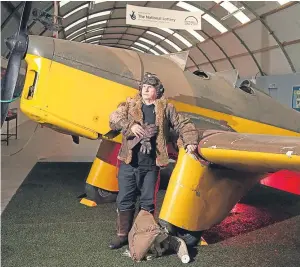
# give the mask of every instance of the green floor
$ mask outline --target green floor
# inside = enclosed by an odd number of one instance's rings
[[[132,259],[121,256],[124,250],[112,251],[108,249],[108,244],[111,238],[115,233],[115,204],[108,204],[92,208],[88,208],[80,204],[77,198],[83,192],[86,176],[91,165],[87,163],[38,163],[22,184],[2,215],[2,240],[1,244],[2,256],[2,266],[7,267],[17,266],[40,267],[61,267],[66,266],[71,267],[134,266]],[[277,223],[263,222],[259,230],[251,229],[251,232],[237,229],[229,231],[229,235],[225,233],[230,220],[235,217],[235,225],[252,224],[247,218],[238,217],[238,213],[230,216],[221,226],[217,226],[206,233],[206,238],[211,240],[213,244],[206,246],[202,246],[190,253],[193,259],[189,266],[299,266],[300,258],[300,216],[294,216],[300,213],[300,203],[299,198],[289,198],[285,204],[290,208],[273,221],[280,221]],[[175,254],[151,261],[135,264],[141,266],[177,266],[181,263]],[[270,203],[263,203],[264,206],[259,209],[262,215],[269,209]],[[164,194],[161,190],[159,198],[161,203]],[[251,205],[252,207],[256,202],[250,199]],[[278,198],[275,194],[274,205]],[[224,234],[218,236],[218,231]],[[270,226],[261,227],[265,224]]]

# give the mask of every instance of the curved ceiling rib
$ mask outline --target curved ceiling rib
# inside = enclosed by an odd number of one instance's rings
[[[121,17],[124,11],[115,14],[121,16],[112,18],[114,11],[126,9],[126,5],[117,7],[118,2],[114,1],[107,5],[105,10],[98,12],[102,6],[97,8],[97,12],[93,11],[94,6],[107,1],[86,1],[77,3],[69,1],[61,1],[60,6],[64,6],[63,10],[67,11],[64,15],[68,24],[59,32],[65,35],[65,27],[69,33],[67,37],[60,34],[61,38],[77,40],[82,40],[83,35],[85,41],[88,35],[92,43],[96,43],[100,44],[102,39],[109,43],[109,39],[115,41],[108,44],[110,45],[127,49],[138,50],[146,53],[161,54],[171,53],[178,50],[182,51],[186,51],[193,48],[199,51],[195,56],[189,55],[191,66],[187,68],[195,68],[201,69],[201,65],[210,64],[215,72],[218,65],[214,62],[225,61],[230,63],[231,67],[235,69],[235,58],[248,55],[252,58],[261,75],[265,75],[263,72],[262,67],[254,55],[259,52],[263,52],[275,49],[282,52],[287,61],[292,72],[296,72],[295,68],[296,62],[292,62],[287,45],[298,40],[287,42],[278,38],[278,32],[274,33],[270,24],[266,19],[267,16],[278,12],[295,4],[299,4],[299,1],[287,3],[280,7],[270,8],[268,12],[264,14],[258,14],[255,7],[249,6],[247,2],[240,2],[241,5],[235,6],[235,2],[217,1],[207,9],[202,7],[202,4],[196,1],[190,2],[171,2],[168,9],[174,9],[174,6],[178,6],[184,9],[179,3],[185,3],[195,8],[204,12],[201,17],[221,32],[218,34],[213,34],[204,27],[202,31],[205,36],[205,40],[201,35],[201,31],[192,31],[187,30],[187,35],[180,30],[178,31],[167,29],[168,34],[162,34],[161,29],[147,27],[136,27],[133,25],[127,25],[123,22],[126,17]],[[242,33],[238,30],[258,20],[274,39],[276,43],[271,46],[265,47],[260,46],[261,49],[251,51],[247,39],[243,40]],[[230,52],[224,45],[224,39],[217,40],[220,37],[228,33],[234,35],[245,50],[241,53],[230,56]],[[241,24],[235,27],[231,28],[222,20],[212,13],[215,8],[225,8],[228,12],[228,16],[234,16]],[[220,55],[216,60],[210,59],[210,52],[204,52],[201,43],[212,41],[218,48],[224,56]],[[13,16],[18,17],[21,4],[14,5],[8,1],[4,4],[11,12],[1,25],[2,30],[6,26]],[[39,9],[48,12],[53,8],[53,1],[49,6],[45,5]],[[197,54],[201,57],[200,52],[205,58],[205,62],[201,63],[197,62]],[[152,38],[150,32],[159,35],[164,38]],[[247,10],[251,17],[251,21],[241,10]],[[30,30],[37,22],[32,20],[28,27]],[[110,31],[109,28],[126,28],[126,30],[121,30]],[[72,3],[72,10],[65,6],[68,2]],[[174,50],[165,43],[170,44],[172,39]],[[115,20],[114,26],[109,26],[111,20]],[[142,6],[147,6],[150,2],[144,2]],[[103,28],[99,23],[103,17]],[[34,31],[41,27],[38,22],[39,27],[34,27]],[[48,30],[46,29],[39,34],[42,35]],[[92,37],[99,38],[96,42]],[[130,29],[138,29],[135,31],[130,31]],[[115,26],[119,24],[123,24],[123,26]],[[108,34],[111,38],[106,39]],[[90,26],[93,30],[88,30]],[[115,39],[114,35],[119,35]],[[120,23],[116,20],[122,20]],[[108,45],[107,42],[102,45]],[[136,43],[140,43],[139,47]]]
[[[74,14],[77,13],[73,11],[77,10],[78,11],[83,9],[87,7],[86,4],[83,4],[82,6],[76,7],[72,10],[65,14],[65,16],[69,16],[67,15],[71,13]],[[112,11],[115,9],[126,9],[126,7],[121,7],[117,8],[111,8],[103,10],[100,12]],[[174,36],[182,42],[179,38],[181,38],[185,39],[175,31],[172,35],[176,34],[178,34]],[[130,26],[128,26],[124,34],[124,35],[121,36],[117,43],[119,43],[123,36],[127,33],[128,29],[133,28]],[[139,36],[143,37],[143,35],[151,28],[149,27],[144,30],[144,32]],[[179,2],[175,1],[169,9],[171,9]],[[171,42],[168,38],[165,38],[165,41],[168,40],[169,44],[175,47]],[[190,31],[188,31],[189,33],[195,37],[195,35],[198,33],[194,33]],[[189,58],[193,61],[191,62],[195,63],[194,59],[189,55]],[[75,22],[73,22],[66,26],[66,28],[73,24]],[[125,17],[123,18],[112,18],[115,19],[126,19]],[[143,5],[145,6],[150,2],[147,2]],[[198,69],[197,64],[195,64],[195,65]],[[88,20],[88,17],[86,17],[86,20]],[[99,39],[99,43],[100,45],[100,40],[102,39]],[[112,20],[110,17],[109,20]],[[72,28],[77,25],[74,25]],[[182,50],[181,47],[180,50]],[[215,69],[214,66],[213,68]],[[81,19],[83,19],[82,17]],[[178,48],[177,50],[179,50]],[[204,41],[204,38],[203,39]],[[152,47],[151,48],[152,50]]]
[[[252,58],[256,65],[261,75],[263,76],[264,74],[261,68],[256,59],[249,48],[241,38],[235,31],[234,29],[229,29],[231,28],[227,26],[229,25],[224,25],[217,17],[208,10],[195,4],[194,5],[188,4],[203,11],[219,23],[225,27],[227,31],[231,31],[241,43],[248,52]],[[234,65],[228,56],[225,52],[223,48],[220,48],[222,47],[218,45],[218,46],[225,56],[230,63],[233,68],[235,69]],[[211,37],[211,39],[216,45],[215,37]],[[204,13],[202,16],[205,15]],[[204,32],[203,29],[202,31]]]
[[[113,38],[109,37],[109,38],[102,39],[103,41],[110,40],[118,40],[118,38]],[[130,42],[132,42],[132,40],[125,38],[122,39],[122,40]],[[149,51],[153,54],[154,54],[158,55],[159,54],[155,51],[152,52],[151,50]],[[122,45],[120,44],[114,43],[116,44],[114,45]],[[93,43],[91,42],[86,42],[89,43]],[[135,41],[135,43],[133,45],[137,43]],[[145,47],[147,46],[145,45],[144,45]],[[145,49],[147,49],[146,47]]]
[[[104,33],[99,35],[100,30],[95,32],[94,31],[95,35],[90,36],[88,39],[84,39],[79,42],[83,42],[85,40],[96,38],[96,36],[97,36],[105,37],[105,35],[121,35],[124,33],[122,32]],[[141,41],[145,43],[153,42],[145,38],[138,38],[141,36],[137,34],[126,33],[126,35],[130,36],[139,37],[135,40],[131,40],[132,42],[136,42],[140,40]],[[76,36],[69,40],[75,41],[75,40],[85,34],[83,33],[80,34]],[[114,39],[125,40],[124,38],[121,39],[118,37]],[[163,49],[168,53],[170,53],[167,49]],[[128,48],[131,45],[127,45]],[[111,27],[107,27],[105,28],[109,28]],[[126,39],[129,40],[131,39]],[[158,49],[157,46],[156,48]],[[118,42],[117,43],[118,45]]]
[[[298,2],[291,2],[285,5],[260,15],[260,17],[264,17],[265,18],[268,16],[283,10],[288,8],[294,5],[299,4],[299,0]],[[248,23],[237,26],[231,29],[227,32],[223,34],[221,33],[217,35],[214,36],[214,39],[216,39],[220,37],[229,33],[232,33],[233,31],[241,29],[246,26],[259,20],[259,18],[255,18],[248,22]],[[237,56],[233,56],[230,58],[234,58],[238,56],[244,56],[248,54],[244,54],[237,55]],[[223,60],[225,59],[220,59],[218,60],[213,60],[212,63]],[[207,41],[211,39],[206,39],[203,43]],[[252,52],[253,54],[255,53],[259,51],[254,51]],[[199,66],[207,63],[203,63],[198,65]],[[265,73],[261,74],[264,75],[264,74]],[[250,54],[249,52],[247,53]]]
[[[246,2],[241,1],[242,5],[252,13],[264,26],[273,37],[276,42],[286,58],[292,71],[295,73],[296,71],[294,66],[290,58],[282,44],[276,35],[271,29],[265,20],[261,17],[245,3]]]
[[[199,48],[197,49],[201,51],[204,56],[208,61],[216,73],[217,71],[213,63],[206,54],[199,46],[199,44],[196,44],[196,47]],[[194,65],[199,69],[199,65],[197,64]]]
[[[187,31],[193,36],[200,41],[204,41],[204,38],[201,36],[199,36],[203,38],[203,40],[200,39],[197,32],[193,31]],[[199,69],[198,66],[195,61],[190,54],[188,56],[194,64],[197,69]],[[160,40],[154,47],[155,47],[159,46],[162,41],[164,40],[164,41],[168,40],[168,37],[163,37],[165,38]],[[148,31],[149,33],[150,28],[149,27],[145,29],[145,30],[141,35],[142,38]],[[171,6],[169,9],[173,9],[173,7],[177,5],[179,2],[180,1],[175,1]],[[198,48],[201,53],[208,59],[206,54],[200,49]],[[215,70],[215,66],[212,64],[211,64],[214,70]],[[155,33],[156,35],[160,36],[159,34]],[[176,33],[176,31],[173,32]],[[172,45],[170,43],[168,44]],[[168,41],[170,42],[170,40]],[[210,60],[209,61],[210,63]]]
[[[106,29],[121,28],[127,28],[127,26],[111,26],[107,27],[103,27],[99,28],[93,29],[87,32],[94,32],[98,29],[98,31]],[[80,28],[79,30],[75,31],[66,37],[67,38],[71,37],[74,33],[77,33],[85,29],[84,28],[85,27]],[[131,28],[134,29],[143,30],[142,28],[134,27]],[[72,36],[71,40],[73,38]],[[138,36],[140,36],[139,34]]]
[[[207,35],[212,42],[214,42],[214,43],[220,50],[225,56],[228,61],[234,70],[235,69],[236,69],[233,63],[230,58],[224,50],[215,40],[215,39],[206,32],[203,29],[202,32]],[[200,48],[197,45],[198,49]]]
[[[109,15],[109,17],[106,22],[106,27],[107,27],[109,22],[110,22],[112,14],[114,11],[116,7],[116,3],[118,2],[114,1],[114,4],[112,10]],[[98,43],[99,45],[102,37],[100,37]],[[104,35],[105,33],[106,29],[105,31],[104,29]]]
[[[133,25],[129,25],[128,27],[127,25],[127,28],[124,34],[126,34],[129,29],[133,27],[130,27]],[[149,1],[148,1],[142,6],[145,7],[148,5]],[[122,35],[118,41],[117,43],[119,43],[121,39],[122,39],[124,35]]]
[[[219,29],[219,31],[228,31],[228,28],[226,27],[217,19],[213,17],[209,10],[207,10],[201,7],[201,9],[193,5],[189,4],[188,4],[185,2],[180,2],[181,4],[179,5],[177,5],[183,9],[191,11],[191,9],[188,9],[187,6],[188,6],[195,9],[195,11],[204,11],[203,15],[202,13],[202,18],[206,14],[210,15],[210,16],[218,22],[221,26],[225,28],[226,29]],[[220,50],[224,55],[234,70],[235,68],[235,67],[230,58],[221,46],[215,41],[213,37],[203,30],[201,30],[204,34],[208,36],[208,40],[209,39],[215,43],[215,44]],[[195,43],[197,44],[192,47],[196,47],[208,60],[208,56],[207,55],[203,53],[202,48],[201,51],[198,44],[200,43]],[[211,60],[207,61],[212,65],[213,68],[216,72],[216,69]],[[196,65],[197,69],[199,66],[200,65]],[[215,27],[217,26],[212,25]]]
[[[69,16],[69,14],[74,14],[79,11],[83,9],[83,8],[87,8],[87,4],[83,4],[82,6],[76,7],[72,10],[67,13],[66,14],[64,17]],[[107,11],[111,11],[115,9],[126,9],[126,7],[119,7],[117,8],[111,8],[100,11],[102,12],[95,13],[97,14],[99,13],[103,13]],[[202,37],[204,41],[204,38],[195,32],[195,33],[192,31],[187,31],[196,38],[195,36],[200,36],[197,38]],[[69,27],[75,23],[77,22],[73,22],[66,26],[67,30],[71,29]],[[175,33],[179,35],[173,35],[180,40],[179,38],[183,39],[181,38],[184,38],[177,33]],[[88,20],[88,16],[86,17],[79,19],[83,21],[84,21]],[[142,37],[144,33],[151,28],[146,28],[146,29],[143,34],[141,34]],[[171,8],[177,4],[177,2],[175,2],[171,7]],[[113,18],[116,19],[126,19],[124,18]],[[71,27],[71,28],[75,27],[78,23]],[[128,28],[131,28],[131,26],[128,26]],[[147,3],[143,6],[147,5],[148,1]],[[75,11],[77,12],[74,12]]]

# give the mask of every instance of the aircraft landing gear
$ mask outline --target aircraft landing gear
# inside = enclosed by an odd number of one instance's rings
[[[96,187],[89,184],[86,184],[85,187],[86,199],[94,201],[96,204],[111,203],[116,201],[117,195],[119,193],[109,191],[99,188]]]
[[[117,155],[120,145],[120,144],[104,139],[102,139],[99,148],[97,155],[94,161],[86,181],[85,190],[85,197],[81,199],[80,203],[85,205],[91,207],[97,206],[98,204],[109,203],[115,202],[117,197],[118,191],[117,170],[118,172],[117,163]]]
[[[166,228],[171,235],[177,236],[183,240],[184,240],[187,246],[189,247],[193,247],[197,246],[201,244],[201,239],[203,231],[189,231],[173,225],[161,219],[159,219],[159,223],[161,226]]]

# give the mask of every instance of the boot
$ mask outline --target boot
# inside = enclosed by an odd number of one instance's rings
[[[133,222],[135,210],[133,209],[134,210],[118,211],[117,224],[117,237],[114,241],[110,243],[109,247],[112,249],[118,249],[128,244],[128,234],[131,229]]]

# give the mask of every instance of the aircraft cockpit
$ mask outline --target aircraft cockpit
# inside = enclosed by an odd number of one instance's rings
[[[203,79],[207,79],[208,80],[210,78],[208,74],[203,71],[199,70],[197,70],[193,72],[193,74]]]

